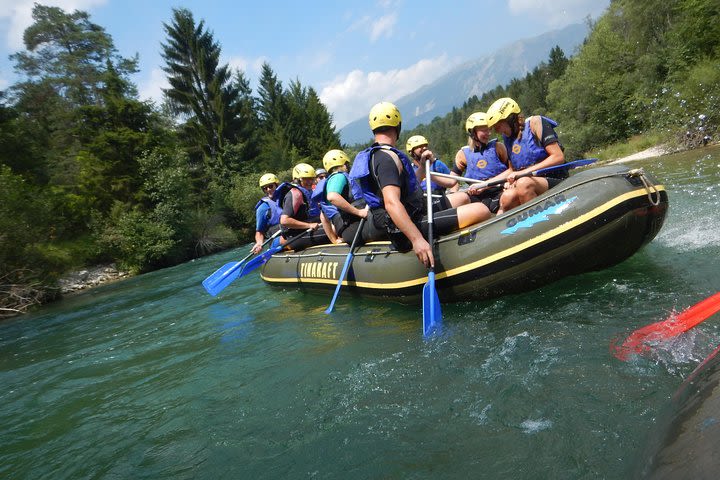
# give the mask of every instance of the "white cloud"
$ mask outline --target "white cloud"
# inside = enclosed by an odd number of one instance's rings
[[[353,121],[365,115],[374,104],[380,101],[394,101],[406,95],[415,91],[424,84],[430,83],[445,73],[458,62],[451,60],[445,55],[431,59],[423,59],[405,69],[395,70],[384,72],[364,72],[360,70],[355,70],[336,79],[322,88],[319,97],[333,115],[335,125],[340,128]]]
[[[260,73],[264,62],[269,62],[267,57],[263,56],[253,59],[249,59],[238,56],[229,57],[226,62],[231,68],[242,70],[247,75],[253,77]]]
[[[140,82],[139,83],[138,91],[140,99],[145,100],[152,100],[159,104],[163,101],[163,94],[162,90],[170,87],[169,82],[168,84],[166,73],[160,68],[154,68],[150,74],[150,78]]]
[[[359,18],[349,25],[347,29],[348,32],[353,32],[358,31],[365,32],[369,32],[369,38],[372,44],[373,43],[382,37],[388,38],[392,36],[397,19],[397,13],[391,13],[378,18],[366,15]]]
[[[5,42],[8,48],[13,51],[24,50],[23,36],[24,30],[32,24],[32,12],[33,4],[39,0],[0,0],[0,20],[9,22],[9,26]],[[42,0],[43,5],[59,7],[67,12],[71,12],[75,10],[86,10],[92,7],[106,4],[108,0]]]
[[[5,90],[10,84],[10,83],[7,79],[0,76],[0,91]]]
[[[608,6],[611,0],[508,0],[508,7],[512,15],[527,15],[550,26],[558,27],[584,20],[585,16],[598,17]]]
[[[394,13],[387,15],[383,16],[376,20],[372,22],[370,34],[370,38],[371,42],[374,42],[381,37],[390,37],[393,31],[393,28],[397,21],[397,15]]]

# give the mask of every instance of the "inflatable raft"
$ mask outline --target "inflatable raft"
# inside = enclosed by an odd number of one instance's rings
[[[655,237],[663,224],[668,205],[666,189],[641,169],[630,170],[624,166],[618,165],[581,170],[536,199],[484,222],[436,239],[434,247],[435,258],[436,288],[441,300],[485,299],[536,288],[566,276],[605,268],[623,261]],[[413,252],[398,252],[387,242],[372,242],[356,249],[343,288],[372,297],[389,297],[400,302],[417,304],[428,274]],[[315,290],[331,290],[335,287],[349,251],[349,245],[316,245],[300,252],[289,251],[273,255],[263,266],[260,277],[270,285]]]

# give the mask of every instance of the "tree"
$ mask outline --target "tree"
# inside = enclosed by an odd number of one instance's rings
[[[173,20],[171,24],[164,24],[168,39],[162,46],[162,56],[166,63],[165,70],[171,87],[164,92],[174,113],[186,118],[183,129],[191,153],[202,156],[211,176],[222,175],[226,166],[222,164],[221,153],[228,143],[238,141],[238,134],[242,129],[240,114],[247,105],[247,98],[243,98],[242,83],[232,82],[232,70],[226,65],[218,65],[221,49],[202,21],[196,24],[192,13],[186,9],[173,9]]]
[[[140,101],[128,95],[134,91],[134,86],[120,76],[112,64],[108,64],[101,93],[102,99],[101,104],[79,107],[75,112],[77,127],[73,133],[80,143],[80,149],[76,158],[81,165],[78,181],[82,195],[93,199],[93,207],[102,212],[107,212],[114,201],[118,201],[126,204],[133,203],[142,183],[138,170],[138,157],[161,144],[168,143],[173,139],[172,134],[162,126],[161,121],[149,103]]]
[[[286,123],[288,112],[285,96],[283,90],[282,83],[278,80],[276,75],[268,63],[266,61],[262,66],[258,89],[258,114],[261,129],[266,132],[276,125]]]
[[[52,89],[72,106],[79,106],[99,103],[107,63],[111,62],[120,75],[127,75],[136,72],[137,58],[128,59],[120,57],[117,53],[112,40],[103,28],[91,22],[86,12],[78,11],[68,14],[59,8],[41,5],[36,3],[32,11],[33,24],[25,30],[23,37],[27,52],[20,52],[10,56],[16,63],[16,70],[28,77],[27,82],[20,83],[15,89],[21,92],[26,90],[27,83],[48,83]]]

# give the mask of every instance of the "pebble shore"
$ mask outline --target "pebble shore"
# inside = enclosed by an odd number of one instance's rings
[[[62,294],[65,295],[73,293],[89,288],[121,279],[129,277],[129,273],[118,269],[115,264],[109,264],[107,265],[101,265],[73,272],[68,273],[59,279],[58,283]]]

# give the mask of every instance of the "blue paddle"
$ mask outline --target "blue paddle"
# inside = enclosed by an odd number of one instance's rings
[[[248,255],[238,262],[231,262],[224,265],[217,270],[203,281],[202,284],[205,289],[210,295],[215,296],[239,276],[242,267],[245,261],[253,255],[251,251]],[[280,230],[278,230],[263,243],[261,247],[262,248],[280,234]]]
[[[329,306],[325,311],[326,314],[330,314],[333,310],[335,302],[337,298],[343,282],[353,258],[353,251],[355,247],[357,241],[359,237],[366,218],[361,218],[356,232],[352,242],[350,246],[350,250],[348,254],[340,275],[335,291]]]
[[[292,245],[296,241],[316,229],[314,227],[308,229],[296,236],[292,238],[284,245],[279,245],[269,249],[262,254],[246,263],[242,268],[237,277],[242,277],[255,270],[266,262],[271,256]]]
[[[596,158],[589,159],[582,159],[548,167],[516,176],[516,178],[531,176],[536,176],[539,174],[559,169],[569,169],[587,165],[594,163],[599,159]],[[501,185],[505,183],[505,179],[486,182],[480,181],[476,179],[434,172],[430,175],[442,177],[465,182],[471,184],[479,184],[479,188],[491,186]]]
[[[431,265],[429,269],[428,280],[425,284],[423,290],[423,335],[426,337],[441,327],[442,321],[442,313],[439,298],[435,286],[435,278],[434,267]],[[433,249],[433,220],[430,172],[430,160],[426,159],[426,184],[427,200],[428,222],[428,240],[431,250]]]

